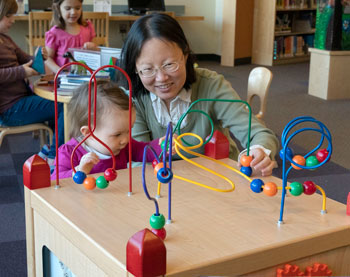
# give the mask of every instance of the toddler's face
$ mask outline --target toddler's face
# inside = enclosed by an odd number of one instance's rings
[[[78,0],[65,0],[61,3],[60,8],[61,16],[67,25],[74,24],[76,24],[81,16],[82,12],[82,2]]]
[[[100,123],[96,125],[96,129],[94,135],[105,143],[112,151],[114,155],[118,155],[121,150],[128,144],[129,140],[129,111],[121,110],[117,108],[112,109],[114,110],[109,111],[104,114]],[[86,142],[89,146],[93,148],[99,152],[106,155],[110,155],[109,151],[102,145],[93,138],[89,138]],[[136,113],[133,108],[132,115],[132,125],[133,127],[136,117]]]

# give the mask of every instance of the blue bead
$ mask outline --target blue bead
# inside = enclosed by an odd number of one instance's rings
[[[251,190],[256,193],[259,193],[263,191],[262,187],[264,184],[264,182],[260,179],[255,179],[251,182],[250,186]]]
[[[242,173],[249,177],[252,175],[252,169],[249,165],[249,167],[246,167],[242,166],[240,170]]]
[[[292,149],[288,147],[286,147],[286,158],[290,160],[294,157],[294,154]],[[283,148],[282,148],[279,153],[280,158],[283,160],[283,155],[284,153]]]
[[[157,178],[159,182],[164,183],[168,183],[172,181],[173,175],[172,171],[168,168],[165,168],[163,167],[159,169],[157,173]]]
[[[73,181],[78,184],[82,184],[84,181],[86,177],[86,174],[85,173],[81,171],[77,171],[74,175],[73,177]]]

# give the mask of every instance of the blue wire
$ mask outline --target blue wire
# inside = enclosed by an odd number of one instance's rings
[[[284,129],[282,133],[281,142],[283,149],[283,159],[282,178],[283,182],[280,215],[279,221],[282,222],[283,220],[283,215],[285,199],[286,190],[288,174],[293,167],[291,165],[286,172],[286,160],[290,161],[290,162],[299,167],[305,169],[312,169],[317,168],[321,166],[327,162],[330,158],[332,153],[332,138],[330,133],[327,127],[321,122],[309,116],[302,116],[294,119],[289,122]],[[323,143],[325,136],[328,141],[328,148],[327,146],[328,155],[326,159],[322,162],[314,166],[309,167],[300,165],[291,160],[291,158],[286,155],[288,145],[292,138],[298,134],[305,131],[313,131],[321,133],[322,135],[320,142],[317,147],[316,147],[311,151],[304,156],[304,158],[308,157],[315,151],[320,148]],[[321,129],[309,128],[303,128],[294,132],[289,136],[287,140],[286,139],[289,132],[292,128],[298,124],[302,123],[304,122],[312,122],[317,124]]]

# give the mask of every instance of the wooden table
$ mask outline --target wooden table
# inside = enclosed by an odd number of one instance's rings
[[[312,266],[314,262],[326,263],[333,272],[333,276],[350,276],[350,217],[346,215],[346,206],[338,202],[327,199],[327,214],[321,214],[322,198],[319,194],[286,197],[284,224],[278,226],[281,192],[271,198],[262,193],[258,194],[252,192],[249,187],[249,182],[238,174],[202,158],[196,158],[200,163],[207,165],[213,170],[229,177],[236,185],[235,191],[228,193],[214,192],[177,179],[173,180],[172,224],[166,224],[167,236],[165,243],[167,250],[167,276],[234,275],[275,276],[277,267],[288,262],[297,265],[304,271],[307,266]],[[131,276],[126,271],[126,245],[129,238],[141,229],[150,228],[149,219],[154,210],[154,204],[145,197],[141,183],[141,168],[133,168],[133,195],[128,197],[128,170],[119,170],[117,179],[105,190],[86,191],[81,185],[74,184],[71,179],[61,180],[61,188],[50,187],[31,191],[25,188],[28,276],[42,276],[42,246],[46,246],[78,276]],[[173,162],[173,174],[185,177],[216,187],[225,188],[229,187],[222,180],[184,161]],[[155,196],[156,182],[152,167],[148,166],[146,170],[148,189],[151,195]],[[162,192],[163,197],[159,199],[160,212],[167,216],[167,185],[163,185]],[[271,180],[281,186],[281,180],[273,177],[262,178],[265,182]],[[237,166],[234,161],[225,158],[226,163],[232,166]]]
[[[71,98],[71,96],[66,96],[58,95],[57,100],[58,102],[63,103],[64,121],[64,141],[67,142],[70,140],[69,131],[68,109],[68,104]],[[53,92],[54,90],[53,85],[38,85],[36,82],[34,85],[34,89],[33,89],[35,94],[43,98],[53,101],[55,101],[55,97]]]

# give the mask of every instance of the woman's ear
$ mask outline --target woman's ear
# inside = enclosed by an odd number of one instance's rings
[[[82,126],[80,129],[80,131],[84,137],[90,134],[90,130],[89,130],[88,126],[84,125],[86,126]]]

